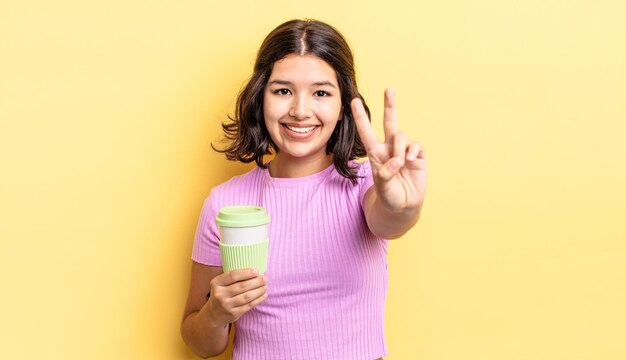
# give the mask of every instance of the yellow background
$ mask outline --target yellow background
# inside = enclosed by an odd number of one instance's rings
[[[389,245],[390,283],[385,327],[391,359],[533,359],[626,359],[626,74],[626,7],[622,1],[380,1],[369,3],[330,1],[253,1],[246,3],[219,1],[36,1],[0,0],[0,359],[191,359],[178,330],[188,284],[192,239],[202,202],[211,187],[251,167],[228,162],[208,145],[220,138],[220,122],[232,108],[238,91],[250,74],[256,50],[267,33],[279,23],[295,17],[314,17],[339,27],[354,49],[360,86],[373,111],[375,128],[381,136],[382,92],[388,84],[397,88],[400,126],[425,146],[429,160],[429,185],[422,220],[402,239]]]

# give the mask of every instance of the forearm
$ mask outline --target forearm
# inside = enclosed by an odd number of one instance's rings
[[[216,356],[224,352],[228,344],[229,329],[228,325],[218,324],[214,323],[209,315],[208,307],[204,306],[200,311],[189,314],[183,321],[181,325],[181,333],[185,342],[192,350],[196,355],[206,358]]]
[[[415,225],[419,219],[421,208],[408,208],[397,211],[392,211],[386,208],[380,201],[377,196],[375,190],[372,193],[364,199],[364,212],[369,229],[377,236],[387,239],[395,239],[401,237]]]

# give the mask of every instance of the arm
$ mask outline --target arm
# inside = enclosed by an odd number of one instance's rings
[[[359,135],[367,152],[370,162],[372,179],[374,184],[364,194],[362,206],[369,229],[377,236],[388,239],[395,239],[401,237],[416,224],[419,218],[425,194],[427,166],[424,151],[418,142],[409,143],[406,134],[397,130],[397,118],[395,102],[395,92],[389,88],[385,92],[384,128],[385,138],[384,142],[379,142],[373,129],[360,99],[353,99],[351,106],[352,111]]]
[[[419,219],[420,213],[420,208],[414,208],[404,209],[397,212],[387,209],[379,199],[376,193],[374,186],[369,188],[364,196],[363,205],[364,212],[369,229],[377,236],[389,240],[396,239],[402,236],[416,224]]]
[[[218,266],[209,266],[193,262],[190,288],[181,326],[181,334],[186,344],[199,356],[206,358],[219,355],[225,350],[228,344],[228,325],[234,322],[251,309],[266,299],[266,278],[255,270],[249,269],[234,270],[226,273]],[[206,297],[208,292],[212,293],[207,301]]]
[[[210,283],[217,275],[222,274],[222,268],[215,266],[208,266],[194,262],[192,262],[192,267],[191,282],[189,292],[181,326],[181,333],[185,342],[192,350],[196,354],[204,358],[219,355],[225,350],[228,344],[228,325],[220,324],[216,323],[210,314],[209,303],[206,299],[206,295],[210,290]]]

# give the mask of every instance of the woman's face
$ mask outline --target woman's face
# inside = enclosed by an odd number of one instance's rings
[[[314,160],[329,157],[325,152],[326,145],[340,118],[342,109],[340,89],[334,69],[327,63],[315,55],[305,55],[291,54],[274,63],[272,72],[265,88],[264,95],[263,109],[266,127],[273,141],[278,147],[280,157],[288,157],[292,160]]]

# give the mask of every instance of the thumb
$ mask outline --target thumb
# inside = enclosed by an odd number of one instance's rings
[[[399,157],[393,157],[379,169],[377,174],[380,179],[384,181],[388,181],[392,179],[403,165],[403,160]]]

